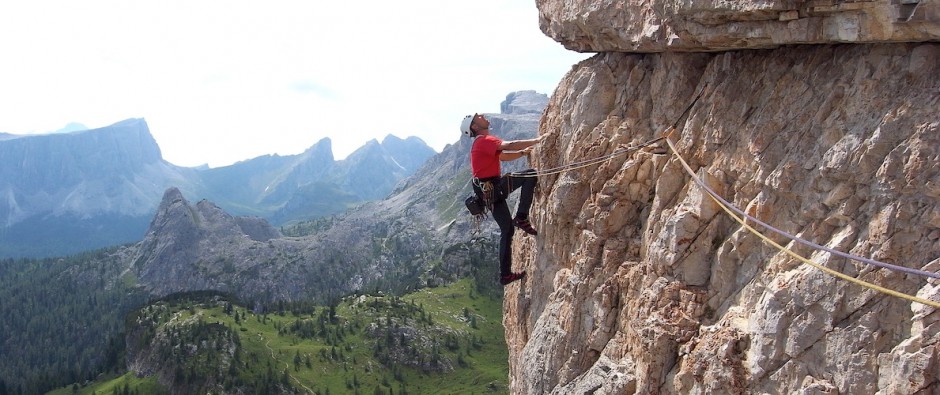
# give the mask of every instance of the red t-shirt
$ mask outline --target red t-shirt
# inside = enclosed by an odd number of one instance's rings
[[[475,178],[487,178],[500,176],[501,172],[499,156],[501,152],[498,147],[504,142],[500,139],[491,135],[482,135],[475,139],[471,149],[470,157],[472,173]]]

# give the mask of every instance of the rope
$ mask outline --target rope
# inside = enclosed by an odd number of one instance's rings
[[[600,157],[564,165],[539,171],[532,174],[521,175],[517,174],[512,174],[517,177],[537,177],[558,174],[587,167],[604,161],[623,154],[634,152],[658,142],[664,139],[668,140],[668,134],[651,140],[637,146],[614,151],[613,153]],[[670,130],[674,130],[683,117],[691,110],[703,94],[708,84],[704,84],[693,99],[676,119]]]
[[[740,218],[720,200],[713,193],[683,159],[670,139],[665,139],[670,149],[686,171],[698,185],[705,189],[709,196],[731,217],[743,227],[766,242],[783,252],[801,261],[833,276],[882,293],[931,306],[936,308],[940,308],[940,302],[929,300],[906,294],[870,283],[844,274],[821,265],[797,254],[789,249],[780,245],[759,232],[747,224],[744,220]]]
[[[723,198],[719,194],[703,183],[699,185],[716,199],[720,200],[723,204],[739,215],[748,220],[752,221],[777,234],[785,237],[796,242],[815,249],[824,251],[845,258],[865,263],[887,269],[904,272],[910,274],[918,275],[940,279],[940,273],[931,272],[923,270],[896,265],[891,264],[847,253],[824,246],[818,244],[801,238],[774,227],[748,214]]]
[[[910,274],[918,275],[940,279],[940,273],[931,272],[923,270],[896,265],[891,264],[847,253],[806,240],[774,227],[748,214],[723,198],[716,192],[705,184],[700,184],[708,193],[735,212],[748,220],[752,221],[777,234],[804,245],[819,250],[825,251],[841,257],[865,263],[887,269],[904,272]]]
[[[618,150],[606,155],[582,161],[567,164],[556,167],[543,170],[532,173],[525,173],[523,174],[513,173],[513,177],[538,177],[559,174],[570,171],[576,170],[597,164],[618,156],[634,152],[663,140],[666,137],[659,137],[643,143],[637,146]]]

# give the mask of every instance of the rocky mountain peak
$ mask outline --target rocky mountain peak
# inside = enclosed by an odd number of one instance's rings
[[[231,290],[217,283],[219,279],[206,274],[217,271],[224,272],[230,263],[223,257],[229,254],[238,255],[239,250],[250,247],[255,243],[280,237],[280,233],[264,220],[256,217],[238,218],[232,216],[208,200],[201,200],[194,205],[189,203],[178,188],[168,188],[165,192],[144,239],[139,243],[134,265],[141,283],[151,288],[152,294],[163,295],[184,290],[201,289]]]
[[[229,214],[210,201],[203,199],[193,205],[188,202],[178,188],[172,187],[166,190],[145,238],[143,244],[164,242],[183,244],[197,242],[206,237],[217,239],[247,238],[258,241],[264,241],[274,238],[281,237],[279,231],[263,219],[255,217],[235,217]]]
[[[328,163],[334,161],[334,158],[332,148],[332,143],[331,138],[325,137],[306,150],[302,155],[307,157],[314,158],[316,162]]]
[[[513,92],[507,95],[506,99],[500,104],[501,114],[536,114],[541,115],[548,102],[548,95],[540,93],[533,90],[526,90]]]
[[[206,199],[191,205],[175,187],[166,191],[146,237],[135,246],[131,270],[150,294],[160,297],[173,293],[197,290],[211,290],[232,293],[246,303],[301,300],[325,301],[363,288],[384,284],[394,278],[407,286],[420,282],[421,264],[440,253],[440,248],[429,247],[428,231],[401,220],[405,214],[390,222],[382,222],[382,215],[375,211],[350,212],[344,219],[330,220],[332,225],[314,235],[301,237],[283,237],[263,219],[256,217],[233,217]],[[386,240],[377,245],[375,240]]]
[[[391,134],[388,134],[382,139],[381,144],[384,146],[391,144],[400,144],[404,142],[405,140]],[[412,139],[416,139],[421,140],[418,138],[413,136],[408,138],[409,140]]]
[[[9,185],[15,185],[24,192],[43,190],[48,191],[51,187],[68,188],[84,180],[104,176],[117,176],[128,175],[145,167],[162,161],[162,155],[144,119],[129,119],[106,127],[64,133],[22,136],[0,141],[0,188]]]

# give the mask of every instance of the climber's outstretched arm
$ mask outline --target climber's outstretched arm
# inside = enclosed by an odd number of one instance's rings
[[[509,161],[517,159],[530,153],[532,149],[531,147],[539,143],[543,139],[544,135],[533,139],[521,140],[505,141],[498,147],[501,151],[499,158],[502,161]]]

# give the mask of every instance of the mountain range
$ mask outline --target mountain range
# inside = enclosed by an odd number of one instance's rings
[[[40,257],[61,255],[140,240],[166,188],[175,187],[191,199],[210,199],[233,214],[264,217],[279,225],[295,220],[309,219],[342,212],[357,205],[386,196],[398,181],[412,174],[434,151],[418,138],[400,139],[390,134],[381,141],[372,140],[343,160],[334,160],[330,139],[323,139],[301,154],[287,156],[267,155],[219,168],[204,169],[175,166],[165,160],[144,119],[129,119],[103,128],[52,134],[23,136],[4,134],[0,140],[0,257]]]
[[[233,297],[260,315],[279,305],[298,303],[335,304],[340,297],[355,293],[399,295],[413,290],[448,284],[459,278],[475,278],[474,293],[501,296],[495,253],[498,230],[492,220],[475,230],[461,203],[470,192],[469,151],[472,140],[458,134],[455,119],[454,137],[457,141],[426,160],[414,174],[400,181],[388,196],[337,215],[275,228],[264,217],[235,215],[209,199],[189,200],[181,188],[166,188],[140,242],[66,257],[35,260],[0,259],[0,301],[0,315],[14,318],[0,323],[0,354],[16,356],[0,362],[0,387],[45,389],[83,380],[120,365],[124,331],[130,335],[140,323],[122,322],[124,315],[147,304],[146,300],[196,292],[220,292]],[[503,106],[509,113],[487,114],[495,134],[506,139],[532,138],[537,132],[541,112],[549,97],[527,90],[506,96],[510,103],[530,102],[525,106]],[[126,368],[139,376],[147,375],[146,369],[129,362]],[[302,156],[321,151],[325,146],[318,144]],[[506,170],[527,166],[526,160],[521,160]],[[66,325],[58,325],[64,314],[70,314]],[[51,348],[56,350],[54,361],[48,358]],[[252,161],[275,160],[266,156]]]

